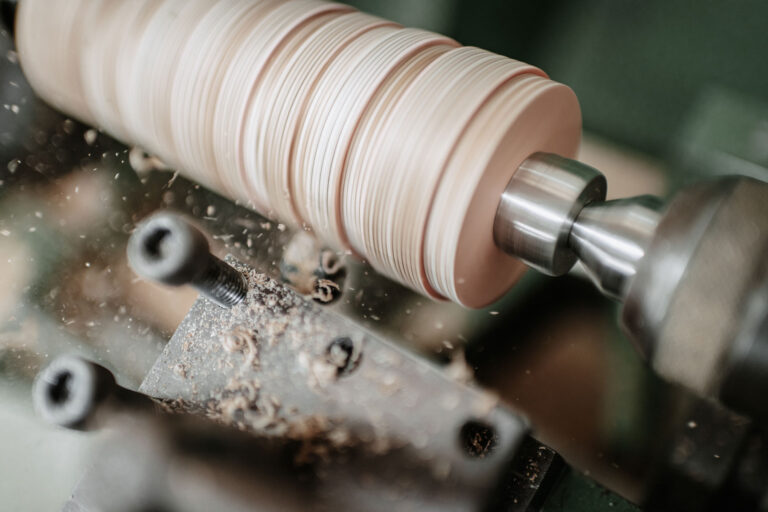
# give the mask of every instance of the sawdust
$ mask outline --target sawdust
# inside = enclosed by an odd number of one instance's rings
[[[148,154],[142,149],[138,147],[132,147],[129,153],[129,162],[131,166],[137,174],[141,175],[154,170],[165,170],[169,168],[163,161],[156,157]]]
[[[467,364],[464,352],[463,350],[458,350],[453,356],[451,361],[444,369],[445,374],[451,379],[461,384],[471,384],[474,380],[474,370]]]
[[[222,336],[221,344],[225,351],[229,353],[236,353],[240,352],[244,354],[244,358],[243,365],[248,368],[259,369],[260,365],[259,352],[257,341],[257,334],[255,330],[238,325]]]
[[[274,396],[263,396],[253,383],[235,380],[230,382],[220,398],[209,400],[206,405],[205,415],[210,419],[226,426],[263,436],[274,437],[296,442],[298,446],[294,456],[294,462],[298,465],[310,464],[320,460],[330,460],[334,454],[360,444],[347,428],[341,426],[322,415],[313,415],[301,416],[293,409],[284,412],[280,400]],[[283,413],[291,415],[290,421]]]
[[[325,304],[335,301],[341,294],[341,288],[336,282],[326,279],[316,279],[314,286],[314,290],[311,297],[318,302]]]
[[[173,368],[174,373],[178,376],[183,379],[187,379],[187,366],[182,363],[177,363]]]
[[[342,260],[338,258],[337,254],[333,251],[326,249],[321,252],[320,257],[320,268],[323,274],[328,277],[338,276],[344,269],[344,264]]]
[[[311,297],[318,302],[326,304],[335,301],[341,294],[341,287],[336,278],[343,277],[345,269],[344,265],[335,252],[328,249],[322,249],[317,239],[305,232],[297,232],[286,247],[280,264],[281,276],[288,283],[300,294]]]
[[[297,360],[302,369],[307,370],[308,376],[307,383],[309,388],[318,391],[326,388],[337,380],[338,376],[338,367],[324,359],[314,357],[306,351],[299,352]]]

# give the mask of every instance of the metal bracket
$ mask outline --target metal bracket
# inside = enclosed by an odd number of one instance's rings
[[[526,420],[498,403],[493,395],[447,378],[438,368],[405,352],[352,322],[301,297],[282,284],[230,259],[230,263],[248,278],[247,299],[227,311],[200,297],[141,386],[141,391],[181,410],[194,410],[241,429],[303,442],[306,456],[323,467],[321,492],[335,494],[334,503],[353,509],[360,507],[360,496],[364,493],[366,510],[402,510],[405,502],[420,510],[476,510],[484,507],[511,467],[511,462],[529,430]],[[356,476],[352,478],[333,478],[339,470]],[[344,457],[353,450],[367,456]]]

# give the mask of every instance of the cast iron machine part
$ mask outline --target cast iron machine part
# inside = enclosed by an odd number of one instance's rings
[[[715,398],[763,423],[768,415],[768,403],[762,396],[768,389],[768,193],[768,184],[747,177],[730,177],[695,185],[680,192],[665,207],[658,198],[647,196],[605,202],[607,181],[599,172],[579,162],[548,154],[536,154],[522,164],[507,186],[498,209],[494,229],[496,245],[547,275],[557,276],[565,274],[579,261],[603,293],[623,303],[622,323],[641,354],[662,377],[690,389],[701,396]]]
[[[171,511],[210,510],[375,510],[380,484],[363,486],[363,492],[341,492],[354,489],[360,473],[371,476],[390,460],[391,455],[364,452],[366,448],[350,446],[340,451],[330,450],[316,460],[297,461],[306,456],[307,443],[317,446],[322,440],[299,439],[252,430],[243,431],[218,424],[197,414],[183,414],[171,403],[159,407],[150,396],[117,386],[114,375],[104,367],[77,356],[65,355],[57,358],[37,375],[33,390],[33,402],[40,417],[50,424],[76,430],[98,431],[108,427],[113,440],[108,440],[97,451],[93,465],[77,485],[62,512],[106,510],[126,511],[162,509]],[[558,454],[529,436],[524,437],[498,475],[499,484],[492,495],[482,498],[487,510],[535,512],[550,499],[558,500],[573,481],[588,481],[568,468]],[[406,495],[400,505],[406,509],[439,510],[441,506]],[[602,490],[605,511],[615,503],[625,503],[619,497]],[[429,488],[432,476],[426,471],[411,484]],[[241,485],[221,486],[222,481],[237,482]],[[190,502],[196,495],[203,503]],[[408,457],[405,451],[396,457]]]
[[[538,443],[530,447],[526,420],[481,389],[455,381],[427,361],[412,355],[325,307],[319,305],[243,263],[227,257],[228,268],[247,278],[247,296],[234,307],[222,308],[202,294],[183,321],[139,388],[141,393],[172,403],[182,412],[201,412],[236,428],[259,435],[298,436],[310,446],[316,446],[332,454],[341,449],[340,457],[331,456],[321,473],[328,476],[318,490],[340,510],[376,510],[408,509],[448,511],[483,510],[498,498],[515,510],[529,510],[550,479],[558,475],[556,454]]]

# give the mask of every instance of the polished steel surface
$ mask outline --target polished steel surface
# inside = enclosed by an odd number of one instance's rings
[[[625,327],[656,372],[668,381],[678,383],[701,396],[724,399],[727,405],[748,413],[753,418],[767,414],[764,400],[743,401],[747,392],[763,396],[765,389],[760,379],[747,378],[750,384],[737,384],[738,393],[723,394],[724,387],[734,383],[734,371],[737,379],[748,377],[744,359],[759,367],[759,351],[751,355],[748,348],[739,348],[739,335],[750,325],[757,325],[766,314],[765,304],[758,301],[751,312],[749,299],[765,285],[766,255],[768,251],[768,184],[747,178],[732,177],[699,185],[683,191],[671,202],[639,267],[637,277],[628,290],[623,313]]]
[[[757,278],[763,270],[768,241],[768,184],[745,178],[733,177],[685,189],[665,209],[658,197],[644,196],[605,202],[605,178],[592,168],[554,155],[537,154],[522,164],[504,191],[493,230],[499,247],[548,275],[562,275],[579,260],[602,293],[623,302],[623,326],[658,374],[705,397],[718,397],[728,374],[727,360],[739,331],[744,300],[765,280]],[[749,404],[750,415],[768,415],[763,408]],[[766,314],[763,307],[757,314],[760,320]]]
[[[698,185],[685,190],[677,195],[670,204],[643,259],[638,265],[636,278],[626,293],[622,314],[622,323],[640,352],[648,359],[652,359],[655,349],[655,343],[659,336],[671,302],[700,240],[724,198],[736,183],[707,184]]]
[[[567,273],[577,261],[577,256],[569,246],[569,237],[573,223],[584,206],[593,202],[604,200],[607,186],[604,176],[594,169],[578,162],[550,154],[537,153],[523,163],[515,173],[502,196],[494,226],[494,235],[497,245],[506,252],[519,258],[531,266],[548,275],[558,276]]]
[[[739,332],[727,358],[725,374],[719,398],[737,411],[743,411],[751,415],[764,426],[768,426],[768,403],[765,399],[765,391],[768,387],[768,260],[760,276],[755,279],[756,291],[744,302],[744,316],[739,327]]]
[[[629,286],[637,272],[637,268],[652,240],[661,217],[662,203],[658,198],[651,196],[642,196],[634,198],[617,200],[589,205],[582,210],[573,226],[570,236],[570,245],[597,286],[607,295],[620,300],[625,297]]]

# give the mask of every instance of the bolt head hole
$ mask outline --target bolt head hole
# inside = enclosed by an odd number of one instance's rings
[[[347,337],[340,337],[333,340],[329,345],[326,351],[326,361],[337,368],[337,377],[349,375],[357,369],[360,363],[362,355],[359,346]]]
[[[70,398],[72,394],[73,375],[68,371],[62,371],[54,376],[52,380],[49,383],[47,391],[49,400],[53,405],[60,406],[67,402]]]
[[[149,233],[144,240],[143,246],[144,252],[150,260],[159,260],[165,257],[165,245],[168,239],[172,234],[170,230],[165,228],[158,228]]]
[[[469,420],[464,423],[459,432],[459,443],[464,452],[468,457],[481,459],[490,456],[498,445],[498,435],[494,427],[487,423],[476,420]]]

